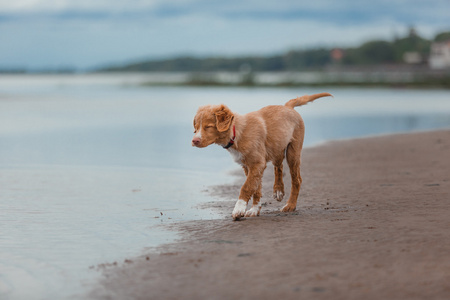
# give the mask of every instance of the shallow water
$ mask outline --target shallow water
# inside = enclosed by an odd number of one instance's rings
[[[450,128],[450,92],[443,90],[413,90],[326,88],[317,89],[156,87],[148,88],[134,86],[142,77],[111,76],[105,75],[23,76],[0,76],[0,299],[21,299],[76,298],[98,273],[89,267],[138,255],[143,249],[177,239],[176,233],[165,230],[161,224],[183,220],[220,218],[215,212],[199,208],[208,201],[221,201],[210,197],[205,191],[209,186],[233,181],[226,171],[237,168],[226,151],[215,145],[201,150],[190,147],[192,135],[192,119],[198,107],[205,104],[226,103],[234,111],[245,113],[272,104],[283,104],[288,100],[299,95],[325,91],[331,92],[336,98],[321,99],[297,110],[302,114],[307,128],[305,144],[309,146],[333,139],[444,128]]]
[[[78,290],[81,284],[97,274],[88,267],[96,266],[100,263],[119,261],[137,255],[142,248],[155,246],[164,242],[171,242],[177,235],[157,225],[180,220],[214,218],[212,213],[196,206],[211,200],[201,190],[205,188],[201,183],[210,173],[178,170],[114,167],[33,166],[28,167],[5,168],[0,171],[0,184],[2,188],[0,207],[1,230],[0,273],[0,291],[14,299],[52,299],[70,295]]]

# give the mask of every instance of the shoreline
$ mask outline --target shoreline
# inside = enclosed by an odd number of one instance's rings
[[[110,78],[112,83],[126,88],[133,87],[144,87],[152,88],[165,87],[246,88],[317,88],[322,87],[345,88],[387,88],[392,89],[431,90],[436,89],[448,90],[450,86],[450,74],[446,72],[431,72],[425,75],[419,72],[397,72],[368,69],[370,70],[341,71],[337,70],[317,70],[290,72],[259,72],[249,73],[222,71],[210,72],[87,72],[63,73],[0,73],[0,77],[7,78],[23,77],[28,79],[39,78],[57,78],[63,84],[70,84],[70,80],[78,80],[83,77],[89,77],[93,84],[104,84],[106,82],[97,78]]]
[[[142,87],[158,87],[162,86],[181,87],[227,87],[234,88],[238,87],[247,88],[314,88],[323,87],[346,88],[350,87],[359,88],[381,88],[404,89],[429,89],[442,89],[446,90],[450,89],[450,81],[447,77],[437,80],[423,80],[399,82],[377,81],[328,81],[306,82],[298,82],[294,83],[289,81],[278,83],[266,83],[248,82],[230,83],[217,81],[199,80],[190,80],[186,82],[175,83],[153,82],[149,82],[141,84]]]
[[[422,299],[442,299],[450,297],[450,225],[448,217],[450,181],[450,130],[398,134],[330,142],[303,149],[302,170],[303,182],[296,213],[278,212],[287,199],[279,203],[271,199],[273,174],[269,163],[263,178],[263,206],[260,217],[233,222],[229,216],[243,180],[242,172],[233,172],[237,177],[234,184],[211,187],[211,193],[223,199],[207,205],[224,215],[223,219],[208,221],[190,221],[170,225],[185,237],[177,242],[159,247],[154,251],[132,259],[125,259],[123,265],[98,267],[103,276],[88,296],[92,299],[185,299],[203,298],[226,299],[234,297],[272,299],[276,297],[291,299],[391,299],[395,298]],[[285,173],[285,192],[289,194],[290,180]]]

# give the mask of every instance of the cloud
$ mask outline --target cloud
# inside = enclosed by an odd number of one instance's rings
[[[230,0],[226,1],[188,0],[169,1],[159,0],[77,0],[0,0],[0,34],[7,43],[0,43],[0,67],[11,66],[39,67],[69,65],[85,68],[101,64],[133,60],[141,58],[154,58],[185,54],[210,55],[271,54],[299,47],[355,45],[371,38],[392,38],[394,31],[404,33],[409,25],[415,25],[420,33],[430,38],[439,30],[448,30],[450,15],[450,2],[446,0],[413,1],[399,0],[379,0],[370,2],[353,0],[317,0],[308,2],[288,0],[270,1],[258,0]]]
[[[355,25],[387,20],[409,24],[424,23],[438,25],[448,24],[450,16],[450,2],[446,0],[421,0],[417,1],[395,0],[360,1],[354,0],[317,0],[308,2],[287,0],[276,1],[234,0],[223,1],[191,0],[130,0],[126,1],[114,0],[79,0],[75,1],[67,0],[0,0],[0,22],[13,21],[52,19],[61,21],[78,19],[79,20],[102,19],[106,21],[125,20],[132,22],[136,20],[148,18],[159,19],[193,16],[199,18],[206,18],[211,17],[218,18],[231,22],[238,20],[266,21],[271,20],[287,21],[294,20],[311,20],[339,25]]]
[[[139,10],[145,8],[150,8],[162,2],[157,0],[130,0],[126,1],[110,0],[79,0],[75,1],[69,0],[16,0],[12,1],[6,0],[2,0],[0,3],[0,12],[11,13],[49,13],[54,12],[69,11],[73,10],[78,11],[107,11],[111,12],[129,10]]]
[[[395,19],[401,21],[426,18],[440,19],[450,16],[448,11],[449,5],[448,0],[409,1],[403,0],[380,0],[369,2],[365,1],[347,0],[336,1],[332,0],[317,0],[308,2],[287,0],[276,1],[234,0],[225,1],[187,0],[166,1],[162,0],[130,0],[126,1],[116,0],[79,0],[75,1],[69,0],[0,0],[0,14],[12,16],[32,16],[55,17],[68,15],[81,17],[88,16],[130,16],[148,15],[157,16],[161,18],[194,14],[199,15],[208,15],[218,17],[248,19],[303,19],[324,18],[329,21],[346,19],[350,21],[354,19],[361,21],[368,17],[370,19],[381,17]]]

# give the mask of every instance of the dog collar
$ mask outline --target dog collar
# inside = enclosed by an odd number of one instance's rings
[[[230,140],[229,143],[225,146],[222,147],[225,149],[227,149],[231,147],[234,143],[236,136],[235,130],[235,126],[233,124],[233,136]]]

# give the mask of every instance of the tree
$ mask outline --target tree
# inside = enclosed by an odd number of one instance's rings
[[[441,42],[445,41],[450,40],[450,32],[443,32],[437,35],[436,36],[434,40],[436,42]]]

